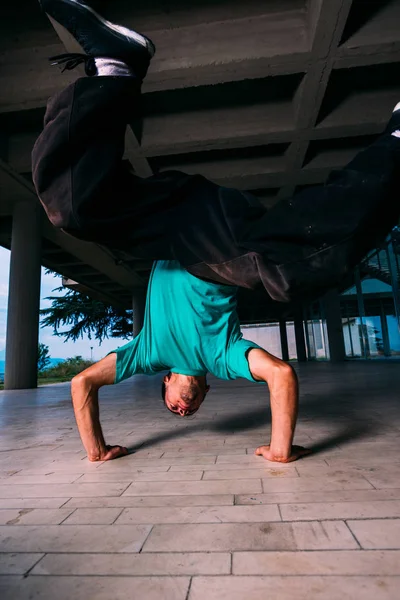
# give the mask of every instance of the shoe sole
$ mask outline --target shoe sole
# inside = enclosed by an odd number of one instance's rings
[[[144,47],[148,52],[151,59],[155,53],[155,47],[152,41],[147,37],[127,28],[113,23],[105,19],[91,7],[76,0],[63,0],[63,3],[73,5],[79,12],[88,13],[89,15],[86,14],[93,22],[98,23],[111,30],[115,33],[126,38],[129,41],[134,41]],[[39,1],[46,14],[47,12],[45,6],[46,2]],[[57,15],[49,13],[48,14],[57,21]]]

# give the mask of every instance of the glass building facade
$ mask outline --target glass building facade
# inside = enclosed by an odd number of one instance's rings
[[[271,323],[243,326],[243,335],[266,348],[269,352],[286,360],[329,360],[338,354],[344,359],[387,359],[400,358],[400,228],[396,227],[383,245],[370,254],[355,271],[345,290],[339,290],[332,314],[332,304],[328,311],[326,297],[305,308],[303,314],[303,335],[299,335],[299,327],[295,328],[295,322],[290,320],[283,324]],[[329,333],[337,331],[334,337]],[[328,323],[333,319],[335,323]]]

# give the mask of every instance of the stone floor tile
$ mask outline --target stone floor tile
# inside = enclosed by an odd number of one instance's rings
[[[310,467],[304,463],[303,465],[297,464],[296,469],[300,477],[340,477],[347,476],[350,474],[361,476],[365,476],[369,473],[371,468],[364,466],[351,466],[344,468],[333,467],[328,465],[322,466],[315,466]]]
[[[137,476],[137,475],[150,473],[154,474],[167,472],[170,466],[166,466],[140,467],[126,471],[122,471],[118,470],[117,472],[99,470],[96,472],[83,474],[79,479],[79,483],[92,483],[115,482],[123,482],[128,481],[132,482]],[[182,466],[183,471],[187,471],[187,465],[184,469]],[[203,468],[198,470],[203,471]]]
[[[262,479],[264,493],[279,492],[322,491],[345,490],[373,489],[372,485],[362,476],[339,476],[335,477],[305,477],[277,479],[267,478],[269,479]]]
[[[282,504],[280,508],[283,521],[305,520],[353,519],[367,519],[386,518],[390,517],[395,518],[400,518],[400,500],[392,501],[358,502],[347,502],[331,503],[327,502],[300,504]]]
[[[3,552],[119,552],[138,552],[151,529],[149,525],[134,525],[128,526],[104,525],[56,526],[50,525],[46,527],[27,525],[23,527],[9,526],[0,526],[0,546]]]
[[[87,460],[86,456],[81,456],[80,458],[68,457],[57,459],[50,461],[48,454],[41,463],[29,465],[30,464],[25,464],[24,458],[20,462],[25,469],[43,469],[47,472],[71,472],[76,473],[91,472],[99,467],[99,463],[93,463]]]
[[[35,598],[42,600],[99,600],[147,600],[186,600],[190,579],[190,577],[76,577],[32,576],[24,579],[17,577],[0,577],[0,596],[2,600],[31,600]]]
[[[214,480],[237,479],[249,479],[254,478],[258,479],[263,478],[297,477],[299,476],[295,468],[291,469],[245,469],[241,469],[215,470],[209,471],[205,469],[203,480]]]
[[[175,482],[135,482],[130,485],[124,493],[124,495],[188,495],[229,494],[234,494],[248,491],[256,493],[262,491],[260,480],[251,479],[249,480],[244,479],[235,481],[228,480],[218,481],[203,481],[187,482],[183,481]]]
[[[174,464],[170,466],[169,465],[168,472],[172,472],[187,471],[188,469],[188,465],[184,464],[178,465]],[[203,470],[201,471],[213,469],[217,465],[213,464],[209,464],[199,463],[200,464],[196,464],[193,468],[197,470]],[[236,468],[241,468],[240,464],[239,466],[236,466]]]
[[[348,525],[351,530],[360,544],[362,548],[369,549],[400,549],[400,519],[380,519],[382,520],[348,521]]]
[[[266,504],[271,503],[276,504],[311,503],[338,502],[371,502],[385,500],[400,500],[400,489],[386,489],[382,490],[369,489],[365,490],[333,490],[327,491],[281,492],[261,494],[241,495],[236,495],[235,500],[235,504]]]
[[[123,554],[48,554],[36,565],[31,575],[89,575],[130,576],[137,575],[141,576],[162,575],[221,575],[230,573],[231,565],[231,557],[229,553],[197,553]]]
[[[34,498],[45,497],[69,497],[92,496],[119,496],[126,489],[127,485],[123,483],[75,483],[73,484],[34,484],[28,485],[24,484],[18,485],[0,485],[0,498],[10,498],[19,497],[23,498],[30,497]]]
[[[173,472],[170,471],[161,473],[155,473],[151,472],[139,473],[134,477],[134,481],[167,481],[165,482],[174,481],[198,481],[202,479],[203,475],[203,470],[199,470],[196,466],[196,468]]]
[[[170,507],[150,508],[126,508],[117,519],[116,524],[121,524],[146,523],[150,524],[167,523],[194,523],[249,522],[280,521],[281,519],[277,505],[253,506],[252,507],[246,506],[198,507],[183,507],[178,511],[171,511]]]
[[[229,448],[229,450],[223,446],[219,447],[215,447],[215,444],[208,447],[196,448],[196,445],[194,444],[187,450],[183,449],[176,451],[170,451],[163,453],[162,458],[164,460],[171,458],[181,458],[190,452],[189,451],[197,456],[206,456],[220,454],[222,455],[227,453],[229,451],[230,456],[242,455],[246,455],[246,448]]]
[[[5,471],[0,471],[0,479],[7,479],[16,474],[17,473],[21,472],[17,470],[10,470],[12,469]]]
[[[2,508],[6,509],[15,508],[21,509],[26,508],[42,508],[40,509],[49,508],[47,509],[56,508],[61,508],[70,498],[4,498],[0,500]]]
[[[69,508],[104,507],[120,507],[124,508],[133,507],[167,507],[210,506],[230,506],[234,504],[234,495],[226,495],[216,494],[214,495],[200,495],[196,496],[186,495],[164,496],[127,496],[107,498],[102,497],[90,498],[72,498],[64,505]]]
[[[100,466],[101,471],[111,471],[115,472],[117,469],[123,471],[134,469],[136,470],[138,467],[165,466],[178,465],[180,466],[185,465],[186,469],[192,466],[207,464],[214,464],[216,460],[216,455],[192,456],[188,456],[180,458],[174,458],[166,459],[160,458],[159,460],[151,459],[143,459],[137,458],[134,455],[123,457],[114,462],[114,461],[105,462]]]
[[[40,509],[25,508],[21,509],[0,509],[0,525],[58,525],[73,512],[73,508],[51,509]]]
[[[284,576],[307,575],[375,575],[400,576],[400,551],[352,551],[332,551],[294,552],[238,552],[233,554],[232,573],[236,575],[279,575]]]
[[[387,470],[388,466],[387,459],[384,455],[375,455],[367,460],[357,459],[345,452],[343,455],[332,454],[326,457],[326,462],[329,467],[336,469],[367,468],[365,469],[372,468],[372,469],[381,468]],[[399,470],[400,461],[395,454],[389,464]]]
[[[37,484],[41,485],[65,483],[73,483],[82,477],[82,473],[71,473],[66,472],[62,473],[52,473],[47,475],[29,474],[20,475],[20,474],[15,475],[7,479],[2,481],[2,484],[11,485]]]
[[[227,453],[225,454],[219,454],[217,457],[216,464],[234,463],[238,465],[238,468],[245,468],[249,465],[249,468],[277,468],[277,463],[270,462],[259,456],[253,454],[239,455],[232,457]],[[309,462],[313,461],[316,466],[326,466],[325,461],[310,454],[306,459],[302,459],[303,461],[307,460]],[[279,463],[278,468],[283,469],[287,468],[290,469],[294,468],[293,463]]]
[[[397,470],[391,469],[386,472],[382,472],[382,470],[379,472],[366,473],[365,476],[368,481],[377,489],[398,488],[400,484],[400,468]]]
[[[242,470],[244,469],[262,471],[266,474],[263,477],[277,476],[274,474],[277,470],[280,473],[288,471],[288,476],[293,476],[297,477],[298,475],[297,471],[293,464],[282,464],[282,468],[276,463],[268,462],[264,460],[263,462],[239,463],[235,462],[235,457],[232,457],[232,462],[218,463],[218,456],[216,464],[207,465],[203,464],[195,467],[209,472],[214,471],[226,472],[234,470]],[[172,465],[168,471],[175,471],[184,469],[184,466]]]
[[[121,508],[77,508],[63,523],[63,525],[89,525],[93,524],[98,525],[102,524],[107,525],[114,523],[119,515],[121,514]]]
[[[92,482],[93,478],[97,482],[102,482],[102,474],[103,474],[106,479],[108,475],[112,475],[111,480],[116,481],[130,483],[137,481],[198,481],[202,479],[203,474],[203,470],[194,469],[188,470],[186,466],[186,469],[175,472],[155,472],[151,471],[126,473],[124,475],[117,473],[113,474],[111,473],[99,473],[95,475],[84,475],[79,481],[79,483]]]
[[[400,581],[400,577],[326,577],[322,576],[308,577],[257,577],[223,576],[221,577],[197,577],[193,578],[188,600],[249,600],[264,600],[268,598],[283,600],[352,600],[357,598],[364,600],[393,600],[397,597]]]
[[[344,523],[339,521],[317,522],[227,524],[223,523],[216,524],[177,525],[155,525],[143,548],[143,552],[176,552],[205,551],[286,550],[357,549],[358,545]]]
[[[0,552],[0,575],[23,575],[35,565],[44,555],[40,553],[4,553]]]
[[[97,469],[104,464],[103,462],[93,463],[85,459],[79,466],[79,470],[74,466],[70,464],[68,469],[66,464],[61,467],[63,468],[55,467],[54,465],[48,466],[25,468],[21,469],[17,474],[21,476],[25,475],[30,476],[34,475],[43,476],[56,475],[69,477],[77,474],[81,475],[85,473],[95,473]]]

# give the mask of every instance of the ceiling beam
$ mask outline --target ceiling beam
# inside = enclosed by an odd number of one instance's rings
[[[130,307],[125,304],[118,299],[118,293],[114,295],[109,293],[105,293],[104,291],[100,291],[88,285],[82,284],[72,279],[62,277],[62,284],[65,288],[80,292],[87,295],[92,298],[107,304],[121,308],[125,310]]]
[[[295,126],[297,130],[314,128],[316,124],[326,92],[333,67],[334,57],[342,35],[352,4],[352,0],[338,0],[334,2],[330,0],[310,0],[308,14],[310,34],[313,55],[316,59],[308,70],[296,93],[294,100],[295,120]],[[287,156],[287,171],[302,169],[309,145],[309,139],[305,140],[300,140],[292,145]],[[284,193],[290,193],[287,189]]]

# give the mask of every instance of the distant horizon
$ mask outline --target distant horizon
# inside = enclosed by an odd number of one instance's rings
[[[59,362],[63,362],[68,359],[64,358],[58,357],[49,357],[49,360],[53,362],[55,361]],[[5,357],[1,356],[0,357],[0,366],[3,362],[5,365],[6,359],[5,361]]]
[[[65,361],[67,359],[59,358],[50,358],[50,363],[47,368],[51,368]],[[5,366],[6,362],[5,360],[0,358],[0,381],[3,381],[5,373]]]

